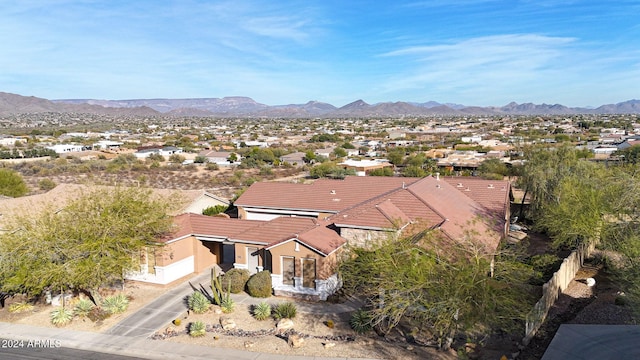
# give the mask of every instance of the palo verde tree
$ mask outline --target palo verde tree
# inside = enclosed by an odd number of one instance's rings
[[[41,295],[45,290],[62,291],[72,290],[89,292],[97,301],[97,289],[123,279],[125,272],[139,269],[139,258],[141,250],[152,244],[153,240],[170,230],[171,222],[167,215],[169,200],[153,197],[149,190],[138,188],[117,188],[94,189],[84,193],[60,209],[50,206],[39,214],[19,214],[12,220],[12,230],[2,235],[0,239],[0,290],[11,293],[25,293],[32,296]]]
[[[562,179],[572,173],[579,160],[576,150],[567,144],[556,148],[530,147],[525,149],[525,159],[526,161],[522,170],[522,175],[518,180],[519,186],[525,190],[523,203],[528,193],[531,199],[531,214],[534,219],[539,214],[543,213],[547,205],[557,200],[556,195],[556,191]]]
[[[524,317],[535,301],[531,294],[527,282],[532,274],[532,270],[507,252],[494,256],[484,253],[475,243],[472,236],[461,242],[442,241],[434,232],[425,232],[421,236],[383,242],[372,249],[353,248],[338,269],[346,292],[362,298],[372,326],[385,333],[404,321],[412,327],[435,334],[442,349],[450,348],[455,334],[483,325],[495,329],[510,330],[523,325]]]

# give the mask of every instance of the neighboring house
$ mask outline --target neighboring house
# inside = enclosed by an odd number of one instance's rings
[[[158,154],[167,157],[174,154],[179,154],[183,152],[183,150],[179,148],[172,146],[168,146],[164,147],[141,148],[133,154],[137,158],[146,158],[153,154]]]
[[[67,144],[55,144],[57,145],[48,146],[47,149],[53,150],[55,153],[60,154],[75,152],[81,152],[85,150],[86,149],[85,147],[81,145]]]
[[[182,212],[187,213],[202,214],[203,210],[208,208],[222,205],[223,206],[230,206],[230,201],[221,197],[217,196],[206,191],[198,191],[202,194],[194,198],[190,199],[189,203],[186,207],[182,209]]]
[[[124,144],[121,142],[119,142],[107,140],[102,140],[95,143],[93,145],[93,149],[96,150],[117,150]]]
[[[290,154],[284,155],[279,160],[283,163],[288,163],[294,166],[301,166],[305,164],[305,155],[307,155],[303,152],[295,152]]]
[[[221,166],[229,166],[241,161],[241,157],[238,154],[226,151],[221,151],[208,150],[204,151],[198,152],[198,156],[202,156],[206,158],[209,163],[214,163]],[[230,162],[229,159],[232,154],[236,154],[236,162]]]
[[[387,167],[393,167],[393,165],[386,160],[379,159],[373,160],[357,160],[349,159],[337,164],[346,169],[353,169],[356,173],[357,176],[366,176],[370,171]]]
[[[130,279],[162,284],[168,283],[195,272],[200,272],[216,264],[223,264],[237,268],[248,269],[252,274],[262,270],[271,271],[273,290],[276,295],[292,295],[324,300],[338,288],[336,269],[339,251],[346,241],[319,220],[308,218],[281,217],[268,221],[233,219],[192,214],[183,214],[175,217],[176,231],[165,239],[158,240],[164,247],[150,247],[141,257],[141,269],[139,273],[127,275]]]

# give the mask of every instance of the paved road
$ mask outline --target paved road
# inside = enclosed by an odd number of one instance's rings
[[[190,279],[184,283],[177,286],[163,294],[153,301],[132,314],[105,332],[106,334],[132,337],[147,338],[157,331],[170,325],[171,321],[185,312],[187,308],[185,300],[194,290],[192,286],[199,288],[201,283],[207,285],[210,281],[210,275],[207,271],[195,277]]]
[[[30,340],[17,340],[0,338],[0,359],[31,360],[85,360],[89,359],[96,360],[144,360],[144,358],[125,356],[86,350],[82,350],[63,347],[61,341],[57,340],[42,340],[38,341]]]

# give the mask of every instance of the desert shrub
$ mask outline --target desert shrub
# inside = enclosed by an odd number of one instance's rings
[[[38,181],[38,186],[41,190],[48,191],[56,187],[57,185],[54,181],[48,178],[45,178]]]
[[[79,299],[74,308],[74,315],[80,317],[87,317],[90,312],[94,307],[95,305],[90,300],[85,298],[86,299]]]
[[[220,305],[222,312],[227,314],[233,312],[233,311],[235,307],[235,301],[229,297],[222,297]]]
[[[295,304],[291,302],[286,302],[276,305],[273,309],[273,317],[277,320],[285,318],[290,319],[294,319],[297,313],[297,308]]]
[[[206,169],[212,171],[219,170],[219,165],[215,163],[206,163]]]
[[[247,282],[246,286],[248,294],[253,297],[264,298],[271,296],[272,290],[272,282],[271,275],[269,271],[265,270],[266,271],[261,271],[251,276]]]
[[[168,161],[174,164],[182,164],[185,160],[186,159],[184,156],[177,154],[173,153],[175,154],[170,155],[168,159]]]
[[[254,306],[253,311],[253,315],[256,319],[261,321],[264,320],[268,319],[271,315],[271,305],[265,302],[262,302]]]
[[[112,314],[117,314],[125,312],[127,310],[129,303],[129,299],[123,294],[116,294],[118,295],[109,296],[104,299],[102,303],[103,309]]]
[[[353,313],[349,321],[350,326],[356,333],[361,334],[365,333],[371,330],[372,326],[371,321],[371,315],[367,311],[363,309],[359,309]]]
[[[100,307],[96,306],[89,311],[89,312],[87,316],[92,322],[99,322],[104,320],[110,317],[111,313]]]
[[[228,291],[232,293],[239,293],[243,291],[250,276],[249,270],[244,269],[231,269],[224,274],[219,276],[221,285],[223,291]]]
[[[71,310],[67,308],[61,307],[51,311],[50,316],[51,323],[57,326],[63,326],[71,322],[72,318],[73,318],[73,314]]]
[[[10,313],[20,313],[30,311],[35,307],[33,305],[27,302],[17,302],[12,304],[11,304],[8,309]]]
[[[201,292],[195,291],[188,299],[188,306],[190,310],[197,314],[201,314],[207,312],[211,304],[211,303]]]
[[[206,326],[204,322],[200,321],[194,321],[196,322],[192,322],[189,326],[189,335],[193,337],[197,337],[204,336],[206,333]]]

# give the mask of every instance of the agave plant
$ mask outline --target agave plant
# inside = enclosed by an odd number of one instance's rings
[[[63,326],[71,322],[73,315],[72,311],[70,309],[63,307],[51,311],[50,316],[51,323],[57,326]]]
[[[291,319],[295,318],[297,312],[297,308],[295,304],[291,302],[284,302],[286,303],[281,303],[275,306],[273,310],[273,314],[275,319],[277,320],[285,318]]]
[[[12,313],[19,313],[29,311],[31,311],[34,307],[33,305],[27,302],[18,302],[10,305],[8,310]]]
[[[370,331],[372,327],[371,322],[371,316],[366,310],[360,309],[353,313],[349,321],[351,328],[357,333],[362,334]]]
[[[211,304],[209,300],[199,291],[195,291],[188,299],[188,306],[190,310],[197,314],[201,314],[206,312],[209,308]]]
[[[195,321],[189,325],[189,335],[193,337],[197,337],[204,336],[206,333],[206,326],[204,322],[200,321]]]
[[[119,294],[107,297],[103,300],[102,305],[103,309],[112,314],[117,314],[125,312],[128,309],[129,301],[125,294]]]
[[[265,302],[262,302],[258,304],[253,308],[253,315],[256,319],[261,321],[264,320],[268,319],[271,315],[271,305]]]
[[[222,297],[220,305],[221,309],[223,313],[232,313],[235,307],[235,301],[229,297]]]
[[[87,317],[95,305],[88,299],[80,299],[76,304],[73,311],[74,315],[80,317]]]

